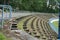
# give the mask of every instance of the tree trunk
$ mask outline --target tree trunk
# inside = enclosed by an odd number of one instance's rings
[[[4,5],[9,5],[10,1],[11,0],[4,0]]]
[[[6,0],[4,0],[4,3],[2,4],[6,4]]]

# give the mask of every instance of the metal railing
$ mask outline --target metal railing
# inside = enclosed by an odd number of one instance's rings
[[[7,19],[11,19],[12,11],[12,7],[9,5],[0,5],[0,6],[2,9],[2,15],[1,13],[2,17],[1,21],[2,19],[2,24],[1,28],[3,28],[4,20],[4,8],[9,9],[10,13],[9,14],[9,18]]]

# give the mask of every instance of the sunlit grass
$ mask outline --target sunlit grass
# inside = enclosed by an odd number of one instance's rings
[[[18,24],[17,23],[18,29],[23,30],[23,21],[25,20],[21,20]]]
[[[19,21],[18,25],[17,23],[18,29],[23,30],[24,30],[23,27],[24,22],[29,18],[31,17],[32,16],[24,18],[20,21]]]
[[[56,21],[52,23],[56,26],[54,27],[58,27],[59,24],[58,21]]]

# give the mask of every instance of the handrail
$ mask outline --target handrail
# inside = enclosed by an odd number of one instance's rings
[[[13,8],[9,5],[0,5],[1,8],[2,6],[2,27],[3,29],[4,19],[4,8],[5,8],[9,9],[10,13],[9,14],[9,18],[7,19],[11,19],[12,9]]]

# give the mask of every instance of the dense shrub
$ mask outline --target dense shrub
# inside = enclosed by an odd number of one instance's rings
[[[50,4],[48,5],[52,5],[51,8],[47,7],[47,0],[11,0],[9,1],[5,0],[6,2],[7,5],[7,1],[13,8],[13,9],[20,10],[31,11],[42,12],[46,12],[55,13],[59,11],[57,11],[58,9],[57,8],[53,9],[52,7],[56,5],[56,2],[53,0],[49,0]],[[0,2],[1,4],[4,0],[1,0]]]

